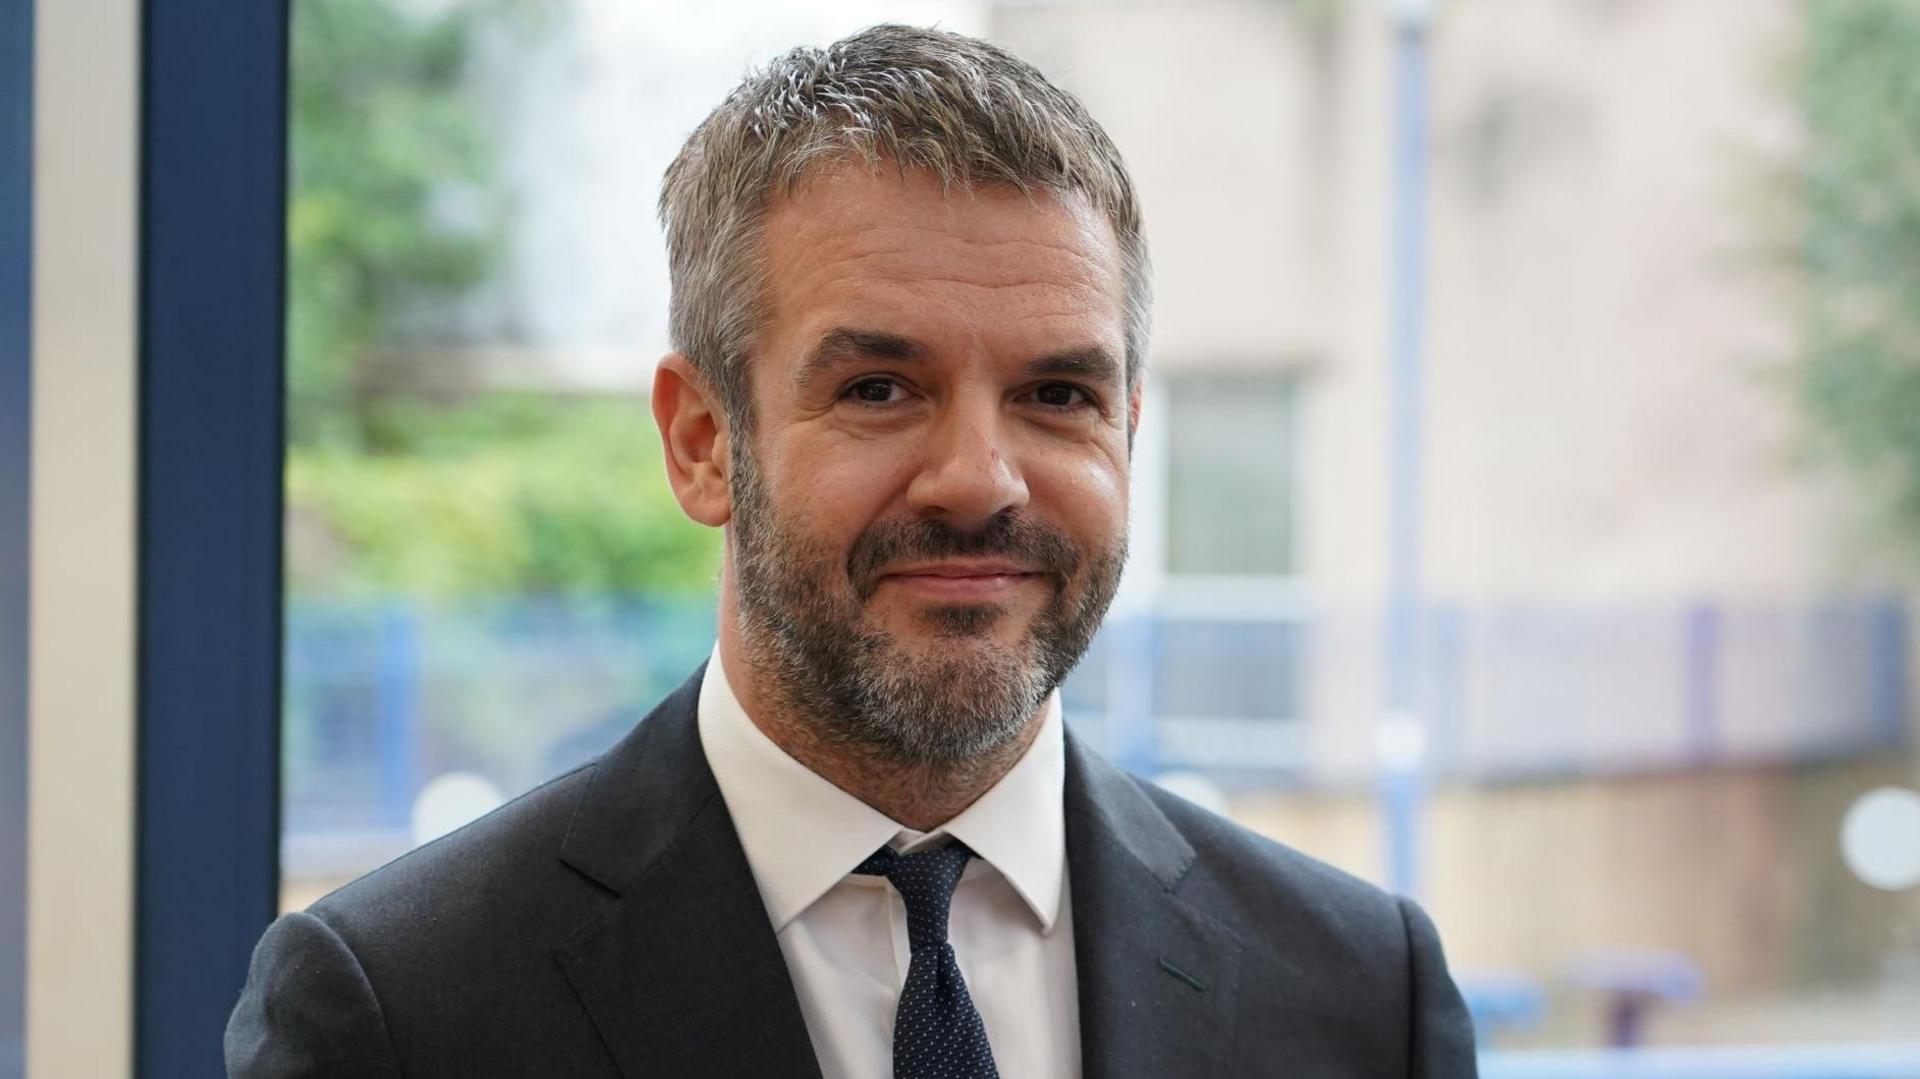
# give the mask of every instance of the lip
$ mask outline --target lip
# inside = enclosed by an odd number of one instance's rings
[[[983,560],[955,560],[906,566],[886,573],[881,578],[881,583],[893,583],[927,598],[960,601],[982,601],[1004,597],[1028,582],[1043,579],[1043,574],[1029,567],[1012,562]]]
[[[1003,560],[981,559],[951,559],[947,560],[911,564],[889,570],[884,576],[928,576],[949,578],[968,577],[1037,575],[1038,571],[1025,564]]]

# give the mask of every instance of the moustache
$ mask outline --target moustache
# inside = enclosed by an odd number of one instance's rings
[[[1054,577],[1058,588],[1080,565],[1080,554],[1063,532],[1008,510],[991,518],[983,528],[970,532],[936,519],[894,520],[877,524],[862,533],[850,549],[847,560],[847,573],[862,601],[871,595],[888,567],[904,562],[956,557],[994,557],[1006,559]]]

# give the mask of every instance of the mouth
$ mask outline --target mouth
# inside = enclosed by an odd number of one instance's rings
[[[926,599],[949,602],[989,602],[1009,597],[1025,586],[1046,580],[1049,575],[1026,565],[1007,561],[955,559],[915,564],[889,570],[879,578],[878,584],[894,586]]]

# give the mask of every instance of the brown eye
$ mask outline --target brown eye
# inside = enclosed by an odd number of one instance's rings
[[[1043,385],[1035,393],[1035,399],[1042,405],[1056,409],[1072,409],[1090,403],[1090,397],[1077,386],[1061,383]]]
[[[891,402],[897,385],[893,380],[881,378],[869,378],[855,383],[846,391],[846,396],[861,403],[868,404],[885,404]]]

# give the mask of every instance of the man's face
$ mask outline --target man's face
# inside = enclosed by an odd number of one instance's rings
[[[953,763],[1012,742],[1084,651],[1111,599],[1125,558],[1129,432],[1138,400],[1125,383],[1122,263],[1108,222],[1078,198],[1003,189],[945,192],[927,174],[847,167],[819,176],[769,211],[764,238],[770,305],[753,361],[754,426],[734,452],[730,550],[746,648],[776,688],[829,738],[901,763]]]

